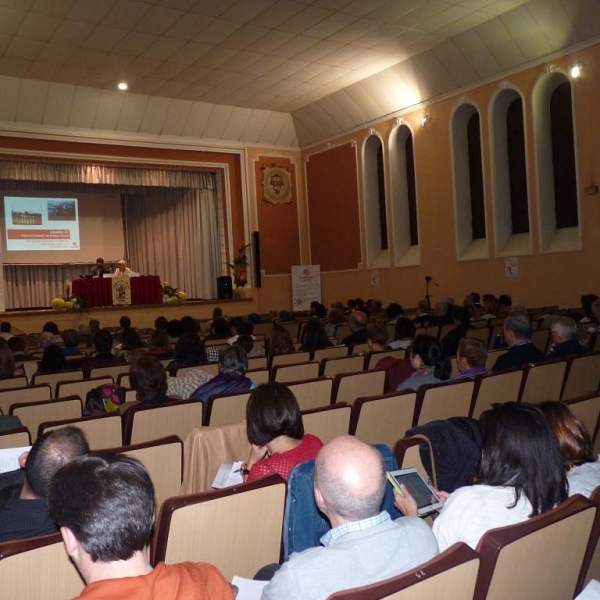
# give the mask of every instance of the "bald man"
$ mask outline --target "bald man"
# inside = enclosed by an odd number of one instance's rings
[[[387,511],[380,512],[387,482],[382,458],[378,451],[371,446],[352,436],[343,436],[335,439],[323,446],[316,459],[314,496],[318,508],[329,520],[332,528],[321,540],[323,547],[311,548],[293,555],[283,564],[263,591],[262,600],[284,599],[289,600],[324,600],[334,592],[377,582],[399,574],[432,558],[438,553],[437,542],[429,527],[418,518],[405,517],[392,521]]]
[[[348,346],[352,346],[356,344],[367,343],[367,334],[366,329],[368,322],[368,316],[363,312],[355,309],[351,314],[349,320],[349,325],[351,333],[343,339],[341,343]]]

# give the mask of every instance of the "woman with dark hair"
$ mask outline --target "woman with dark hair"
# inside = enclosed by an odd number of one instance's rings
[[[443,354],[441,346],[438,340],[432,336],[422,335],[418,335],[414,340],[409,352],[411,365],[415,371],[410,377],[402,382],[397,388],[398,391],[406,389],[410,389],[417,390],[420,386],[429,384],[442,383],[449,379],[451,371],[451,365],[449,359]]]
[[[166,373],[159,360],[154,356],[147,354],[136,356],[130,367],[130,387],[136,391],[136,399],[143,404],[159,404],[172,400],[166,395],[167,387],[167,380]]]
[[[243,393],[255,387],[253,382],[245,376],[248,365],[248,359],[246,353],[242,347],[235,345],[225,347],[220,351],[218,364],[219,373],[213,378],[200,386],[189,397],[198,398],[203,402],[207,402],[212,397],[227,394]]]
[[[168,364],[168,369],[171,376],[175,376],[178,368],[199,365],[207,362],[206,351],[203,343],[198,334],[194,333],[186,333],[179,338],[175,346],[175,359]]]
[[[160,359],[166,359],[173,356],[171,349],[168,335],[165,329],[160,328],[156,328],[152,333],[150,337],[149,346],[147,353],[148,354],[155,356]]]
[[[567,482],[560,453],[555,438],[543,413],[537,406],[521,403],[507,403],[483,414],[481,421],[483,432],[482,460],[474,485],[462,487],[449,494],[440,491],[444,506],[433,525],[433,531],[438,541],[440,553],[456,542],[462,541],[475,548],[484,534],[492,529],[518,523],[546,512],[565,500],[567,496]],[[417,516],[416,503],[404,487],[405,498],[394,492],[396,507],[406,515]]]
[[[15,368],[15,360],[9,346],[4,341],[0,341],[0,379],[6,379],[11,377],[24,375],[24,371],[23,367]],[[62,349],[61,354],[62,356]]]
[[[387,345],[389,349],[407,349],[412,345],[415,333],[415,326],[413,320],[406,317],[401,317],[396,321],[395,328],[395,340]]]
[[[247,435],[252,447],[247,466],[248,482],[272,474],[278,474],[286,480],[294,467],[301,463],[315,458],[323,443],[319,438],[311,434],[305,434],[299,406],[295,396],[287,386],[275,381],[258,386],[251,394],[246,407]]]
[[[305,323],[300,337],[301,345],[300,351],[309,351],[313,355],[315,350],[321,349],[332,345],[327,336],[324,325],[323,323],[316,319],[311,319]]]
[[[62,348],[56,345],[52,344],[45,348],[42,359],[39,363],[38,370],[39,373],[52,373],[67,369],[67,363],[65,355]]]
[[[291,336],[287,328],[278,324],[274,324],[269,338],[268,347],[268,358],[270,359],[274,356],[284,354],[289,354],[295,351]]]
[[[561,455],[569,486],[569,495],[580,494],[590,497],[595,488],[600,485],[600,458],[594,449],[590,435],[581,421],[570,409],[565,403],[554,401],[548,401],[538,405],[546,417],[554,434],[558,441]]]
[[[121,339],[122,343],[121,350],[126,351],[130,351],[145,347],[136,329],[132,327],[124,327],[121,333]]]

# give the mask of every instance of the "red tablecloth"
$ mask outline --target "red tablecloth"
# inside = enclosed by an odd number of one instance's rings
[[[108,278],[95,278],[93,279],[78,279],[72,281],[72,293],[80,296],[86,299],[90,308],[108,306],[112,306],[112,279]],[[162,303],[162,288],[159,276],[130,277],[131,287],[132,305],[158,304]]]

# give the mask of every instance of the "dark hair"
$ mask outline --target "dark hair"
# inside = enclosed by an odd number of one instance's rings
[[[510,402],[503,404],[483,414],[481,420],[483,435],[482,460],[477,482],[493,486],[512,486],[515,490],[515,503],[509,507],[515,507],[523,493],[532,505],[532,516],[543,514],[567,498],[567,480],[557,442],[543,413],[538,407],[530,404]]]
[[[248,360],[246,352],[240,346],[234,345],[225,347],[220,351],[218,360],[219,368],[219,372],[234,377],[244,377],[248,366]]]
[[[104,264],[104,259],[101,257],[100,257],[96,259],[96,263],[100,263]]]
[[[295,351],[291,336],[288,329],[278,324],[274,324],[269,338],[268,349],[268,355],[271,357],[276,355],[293,353]]]
[[[413,355],[418,355],[426,366],[430,367],[434,367],[433,373],[435,377],[443,381],[449,379],[451,371],[451,365],[450,361],[443,353],[442,348],[438,340],[432,336],[424,335],[417,335],[414,340],[411,347],[411,351]]]
[[[320,318],[324,318],[327,314],[327,310],[323,304],[317,301],[312,301],[310,305],[311,311],[315,317]]]
[[[149,345],[149,349],[158,349],[163,350],[167,352],[170,351],[170,343],[168,334],[164,328],[155,328],[150,336]]]
[[[506,307],[510,307],[512,303],[512,300],[510,296],[506,294],[502,294],[498,297],[498,301],[502,306]]]
[[[564,402],[548,401],[537,405],[545,415],[558,442],[565,469],[567,471],[574,467],[597,460],[597,456],[589,433],[581,421]]]
[[[98,319],[90,319],[89,322],[90,332],[91,330],[92,335],[96,334],[100,329],[100,324]]]
[[[301,339],[301,350],[314,352],[316,350],[331,346],[331,342],[329,340],[323,323],[316,319],[312,319],[306,322],[302,330]]]
[[[135,358],[132,363],[130,369],[130,387],[136,391],[136,399],[142,403],[150,401],[157,397],[164,396],[167,390],[167,379],[165,370],[159,360],[154,356],[148,354],[144,354]]]
[[[45,373],[57,372],[66,368],[67,364],[66,358],[62,349],[58,346],[54,344],[51,344],[44,349],[43,355],[39,365],[39,371]]]
[[[10,333],[11,329],[11,323],[7,321],[4,321],[0,323],[0,332],[6,333]]]
[[[457,356],[463,357],[467,360],[467,364],[471,367],[485,367],[487,356],[487,350],[484,342],[476,338],[466,337],[460,340],[458,345]]]
[[[407,338],[414,338],[415,332],[415,327],[414,322],[410,318],[402,317],[397,320],[395,328],[395,340],[401,340]]]
[[[236,333],[240,335],[248,334],[250,332],[247,324],[242,317],[232,317],[229,322],[229,326],[231,330],[235,329]]]
[[[158,329],[166,330],[168,325],[168,321],[165,316],[160,316],[155,319],[154,324],[155,328]]]
[[[121,338],[123,345],[123,349],[130,350],[143,347],[144,345],[136,329],[128,326],[129,327],[124,327],[121,333]]]
[[[97,333],[94,339],[94,345],[98,353],[106,353],[111,351],[112,347],[112,336],[109,330],[105,329],[100,329]]]
[[[46,322],[43,327],[42,332],[49,332],[53,334],[54,335],[58,335],[59,331],[58,327],[56,323],[49,321],[51,322]]]
[[[302,418],[297,400],[291,390],[283,384],[276,382],[271,382],[258,386],[251,394],[246,407],[247,437],[251,444],[263,446],[276,438],[284,435],[294,439],[302,440],[304,434],[304,430]]]
[[[15,365],[15,361],[12,353],[9,347],[6,342],[2,341],[0,344],[0,379],[6,379],[14,376]]]
[[[183,333],[190,333],[188,332],[196,333],[198,330],[198,326],[195,319],[190,316],[185,316],[181,318],[181,325]]]
[[[60,468],[82,455],[88,454],[90,450],[85,434],[78,428],[70,426],[45,433],[37,438],[30,451],[25,464],[25,475],[30,488],[39,498],[46,498],[53,477]]]
[[[178,357],[186,357],[198,363],[203,363],[207,361],[205,346],[197,333],[186,333],[181,335],[177,341],[175,347],[175,355]]]
[[[9,339],[7,343],[9,348],[14,352],[23,352],[25,349],[25,341],[22,337],[18,336],[14,336]]]
[[[230,333],[229,325],[227,320],[223,316],[214,318],[211,326],[210,337],[221,338],[228,337]]]
[[[388,319],[389,320],[402,316],[404,313],[402,306],[398,303],[392,301],[386,308],[385,312]]]
[[[223,314],[222,308],[220,307],[214,307],[212,313],[212,315],[213,319],[219,317],[221,317]]]
[[[125,455],[105,454],[81,457],[61,469],[53,480],[48,498],[50,513],[59,525],[69,528],[94,563],[98,561],[105,563],[128,560],[138,551],[142,551],[148,543],[152,532],[154,512],[154,489],[150,476],[141,462]]]
[[[328,311],[327,318],[329,323],[335,325],[343,323],[345,320],[345,316],[342,310],[336,308],[332,308]]]
[[[128,316],[124,315],[120,317],[119,323],[120,327],[124,329],[125,328],[131,327],[131,320]]]
[[[254,346],[254,340],[252,336],[248,334],[240,334],[234,344],[235,345],[241,347],[244,351],[247,354],[251,352]]]
[[[380,345],[385,347],[387,343],[388,339],[388,332],[387,328],[385,324],[378,322],[373,323],[368,323],[366,330],[366,338],[374,344]]]
[[[73,348],[77,346],[81,340],[79,333],[74,329],[66,329],[62,334],[62,336],[65,346]]]
[[[167,331],[168,335],[172,338],[180,338],[183,334],[183,329],[180,320],[175,319],[169,321],[167,325]]]
[[[582,308],[587,318],[593,319],[593,316],[591,308],[593,303],[599,298],[596,294],[583,294],[580,299]]]

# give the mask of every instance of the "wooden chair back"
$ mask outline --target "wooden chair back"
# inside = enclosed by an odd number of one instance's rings
[[[600,387],[600,353],[592,354],[574,357],[569,361],[568,369],[565,378],[565,382],[561,394],[561,399],[567,400],[598,391]]]
[[[50,384],[52,391],[52,397],[56,398],[57,385],[59,381],[79,381],[83,380],[83,372],[80,368],[75,370],[67,371],[62,371],[54,373],[43,373],[35,374],[32,379],[32,385]]]
[[[210,397],[205,406],[203,422],[203,426],[217,426],[237,423],[245,420],[246,416],[246,407],[251,392],[243,392],[245,393],[223,395]]]
[[[94,388],[105,384],[114,382],[112,377],[108,376],[104,376],[80,381],[59,381],[56,386],[56,398],[62,398],[75,395],[78,396],[85,402],[86,396],[89,391]]]
[[[473,338],[478,339],[483,342],[486,348],[488,348],[491,330],[488,326],[477,328],[469,329],[466,336]]]
[[[319,377],[295,383],[290,383],[288,386],[293,393],[297,400],[301,410],[306,410],[324,407],[331,404],[331,400],[333,387],[333,380],[326,377]]]
[[[594,393],[571,400],[565,402],[573,412],[581,421],[587,430],[591,437],[593,442],[598,442],[598,432],[600,424],[600,393]]]
[[[275,475],[250,483],[210,492],[167,499],[162,506],[157,519],[155,539],[152,550],[152,564],[162,561],[171,564],[185,561],[206,562],[217,566],[229,581],[235,575],[252,578],[258,569],[267,564],[277,563],[280,559],[286,484],[279,476]]]
[[[287,365],[280,365],[272,367],[271,372],[271,379],[281,383],[294,382],[317,378],[319,375],[319,363],[314,361],[309,361],[309,362]]]
[[[370,444],[381,443],[392,447],[400,435],[411,427],[413,422],[417,395],[416,392],[394,392],[385,395],[366,397],[356,399],[353,406],[350,429],[350,433]]]
[[[75,426],[82,430],[86,436],[91,450],[99,450],[121,446],[122,442],[122,433],[121,418],[118,413],[112,413],[110,414],[103,414],[80,418],[61,420],[41,423],[38,432],[38,436],[46,432],[70,426]]]
[[[31,445],[31,437],[29,431],[26,427],[21,427],[19,428],[0,432],[0,449],[15,448],[25,447]]]
[[[252,357],[248,359],[248,370],[263,369],[268,369],[267,358],[265,357]]]
[[[276,355],[271,358],[269,367],[272,373],[275,366],[288,365],[309,362],[310,360],[310,352],[292,352],[294,353],[286,354]]]
[[[475,378],[475,385],[473,407],[470,415],[472,418],[479,419],[482,413],[492,408],[494,404],[499,404],[518,401],[523,377],[523,372],[520,368],[519,370],[508,371],[495,374],[484,375],[480,375]]]
[[[474,596],[475,600],[502,600],[569,599],[577,595],[577,588],[597,511],[596,505],[587,499],[577,495],[568,499],[555,509],[521,523],[489,531],[480,540],[477,550],[481,556],[481,566]]]
[[[313,360],[320,362],[324,359],[329,358],[333,358],[344,357],[348,355],[349,348],[344,345],[336,345],[316,350],[314,353]]]
[[[488,352],[485,366],[488,370],[492,370],[498,358],[504,354],[508,351],[506,348],[501,348],[503,349],[493,350]]]
[[[556,401],[560,399],[562,389],[568,362],[563,359],[560,360],[537,364],[524,367],[523,381],[520,396],[520,401],[528,403],[538,403],[551,400]]]
[[[335,337],[339,345],[341,345],[343,341],[351,332],[350,326],[347,324],[340,324],[337,328],[335,333]]]
[[[263,383],[268,383],[270,379],[270,374],[268,368],[261,368],[263,369],[248,370],[245,375],[257,386]]]
[[[333,393],[332,398],[334,402],[347,402],[352,405],[356,398],[368,396],[382,395],[385,390],[385,378],[386,372],[382,369],[374,369],[376,370],[365,371],[354,373],[345,373],[336,375],[334,382]]]
[[[203,417],[203,403],[197,399],[188,399],[175,401],[157,405],[149,405],[137,404],[132,406],[125,412],[123,428],[124,435],[123,440],[125,445],[136,444],[151,441],[175,434],[184,440],[193,428],[201,426]]]
[[[470,414],[471,406],[475,384],[473,380],[460,380],[456,382],[426,386],[421,386],[417,393],[414,425],[419,425],[433,421],[457,416],[466,417]]]
[[[309,433],[317,436],[325,443],[339,436],[348,435],[351,415],[351,408],[349,404],[345,403],[340,403],[318,408],[302,411],[303,422],[305,433]]]
[[[0,390],[10,389],[23,388],[27,387],[28,385],[27,377],[23,375],[24,376],[8,377],[10,378],[0,379]]]
[[[365,369],[368,370],[377,368],[377,363],[381,360],[386,357],[391,357],[395,359],[404,359],[406,355],[406,349],[399,349],[397,350],[389,350],[378,352],[370,352],[365,355]]]
[[[580,580],[580,588],[584,588],[591,579],[600,580],[600,544],[598,543],[600,536],[600,485],[593,490],[590,500],[596,504],[598,511],[594,527],[587,552]]]
[[[90,378],[107,377],[111,377],[115,383],[117,382],[120,375],[123,374],[128,374],[130,369],[130,364],[123,364],[117,365],[100,367],[92,368],[90,371]]]
[[[333,358],[326,358],[321,361],[320,375],[333,378],[338,374],[351,373],[363,370],[364,364],[364,356],[345,356],[347,357]]]
[[[79,597],[85,585],[78,572],[65,550],[61,535],[57,533],[52,535],[8,542],[0,544],[0,581],[2,581],[2,597],[7,599],[36,600],[43,598],[47,600],[63,600],[67,598]]]
[[[550,339],[550,329],[546,328],[538,329],[532,332],[531,337],[531,342],[542,352],[546,355]]]
[[[480,562],[478,554],[464,543],[459,542],[429,561],[398,576],[370,585],[334,593],[327,600],[430,600],[434,598],[444,598],[444,600],[472,600]]]
[[[82,417],[82,403],[80,397],[73,397],[51,401],[50,400],[38,402],[19,404],[11,406],[11,413],[19,418],[21,422],[29,431],[31,436],[32,442],[35,442],[40,425],[45,422],[54,421],[60,421],[70,419],[77,419]]]
[[[42,384],[24,388],[17,388],[0,390],[0,411],[4,414],[8,414],[12,405],[17,404],[30,403],[48,400],[52,399],[52,391],[50,385],[46,384]]]
[[[432,446],[429,439],[425,435],[417,434],[417,435],[401,438],[395,444],[393,449],[399,469],[410,468],[416,468],[425,480],[430,482],[437,488],[437,477],[435,467],[435,460]],[[431,468],[431,474],[427,471],[421,458],[420,447],[423,443],[428,449],[429,457]]]

